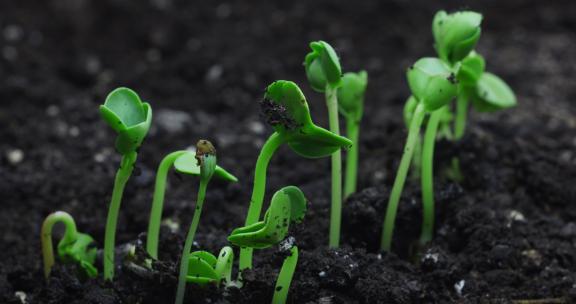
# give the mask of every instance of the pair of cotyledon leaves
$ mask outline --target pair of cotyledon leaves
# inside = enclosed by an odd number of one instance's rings
[[[74,263],[78,264],[84,273],[89,277],[96,277],[98,273],[97,269],[94,265],[97,253],[97,249],[95,246],[95,241],[89,234],[77,233],[76,238],[73,242],[67,242],[65,238],[59,241],[57,248],[58,254],[63,263]]]
[[[224,280],[230,283],[234,257],[234,254],[232,248],[228,246],[221,249],[218,257],[206,251],[198,251],[190,253],[189,260],[188,269],[186,281],[202,285],[212,283],[219,283]]]

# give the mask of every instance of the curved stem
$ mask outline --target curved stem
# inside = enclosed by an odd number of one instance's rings
[[[164,157],[159,166],[156,176],[154,192],[152,205],[149,222],[147,234],[146,249],[149,255],[155,259],[158,259],[158,250],[159,234],[161,223],[165,193],[168,172],[178,157],[188,152],[186,151],[177,151],[171,153]]]
[[[390,196],[388,203],[385,219],[383,224],[381,242],[381,250],[385,251],[389,251],[391,247],[392,238],[398,206],[410,164],[414,149],[425,114],[423,102],[420,102],[415,110],[410,124],[408,136],[400,163]]]
[[[284,261],[280,272],[277,279],[275,286],[275,291],[273,297],[272,304],[282,304],[286,303],[288,293],[291,283],[297,264],[299,255],[297,246],[293,246],[291,249],[291,254]]]
[[[331,215],[330,222],[329,245],[331,248],[335,248],[339,247],[340,237],[341,216],[342,202],[342,174],[341,149],[339,149],[331,155],[331,164],[332,168],[331,177]],[[331,132],[340,136],[340,132],[338,116],[338,111],[337,88],[333,88],[329,85],[328,85],[325,92],[329,118],[329,127]]]
[[[465,91],[466,90],[461,89],[458,93],[457,100],[457,111],[454,126],[454,140],[460,140],[464,136],[466,127],[468,109],[468,105],[469,101],[468,96]]]
[[[282,145],[285,141],[283,137],[278,133],[274,132],[266,141],[258,157],[256,164],[253,189],[250,203],[245,223],[246,226],[256,223],[259,219],[261,212],[266,186],[266,171],[271,158],[280,145]],[[240,252],[239,267],[240,270],[247,269],[252,267],[252,248],[241,248]]]
[[[359,128],[360,130],[359,122],[354,119],[348,119],[346,126],[347,126],[347,131],[346,135],[353,143],[352,147],[347,151],[346,162],[346,171],[345,178],[344,197],[346,198],[350,195],[356,192],[357,186],[357,169],[358,165],[359,143]]]
[[[434,150],[436,140],[436,136],[440,120],[443,114],[444,108],[436,110],[431,115],[425,132],[422,155],[422,166],[421,185],[422,191],[423,219],[422,230],[420,240],[420,244],[423,245],[427,243],[432,239],[434,223],[434,203],[433,172]]]
[[[57,211],[47,216],[43,223],[41,231],[41,238],[44,269],[44,275],[46,279],[48,279],[52,268],[55,262],[52,240],[52,230],[54,225],[59,222],[62,222],[66,227],[64,235],[61,242],[68,243],[75,242],[78,234],[75,222],[71,215],[62,211]]]
[[[137,158],[137,152],[131,152],[123,156],[120,167],[116,175],[111,201],[108,212],[107,221],[105,231],[104,258],[104,278],[107,280],[112,280],[114,276],[114,259],[115,239],[117,222],[123,194],[126,183],[132,174],[133,168]]]
[[[200,218],[205,197],[207,186],[210,178],[201,178],[198,192],[197,197],[197,201],[192,221],[188,231],[183,250],[181,257],[177,291],[175,304],[179,304],[183,303],[185,293],[186,281],[186,276],[188,271],[189,257],[192,246],[197,228]]]

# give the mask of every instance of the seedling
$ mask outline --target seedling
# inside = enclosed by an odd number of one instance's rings
[[[58,244],[57,249],[59,258],[62,262],[78,264],[85,275],[92,278],[97,276],[98,270],[94,265],[97,251],[94,240],[91,236],[78,232],[76,226],[75,222],[71,215],[62,211],[57,211],[47,216],[42,225],[41,238],[44,269],[44,275],[47,281],[50,275],[51,270],[55,262],[52,239],[52,229],[55,224],[59,222],[63,223],[66,229],[63,237]]]
[[[346,138],[337,135],[314,124],[311,118],[306,100],[300,88],[294,83],[290,81],[279,80],[271,84],[266,90],[264,99],[261,103],[261,109],[268,123],[276,130],[266,141],[257,159],[255,173],[253,190],[249,208],[245,223],[246,227],[252,225],[259,221],[265,192],[267,167],[274,153],[284,142],[295,152],[301,156],[308,158],[318,158],[328,156],[344,147],[348,147],[353,143]],[[240,257],[240,270],[252,268],[252,248],[241,248]]]
[[[339,113],[345,117],[347,130],[346,134],[349,139],[353,142],[352,146],[347,153],[344,190],[344,197],[347,197],[356,191],[357,181],[357,174],[359,147],[359,137],[360,125],[363,113],[364,96],[367,85],[367,74],[364,70],[358,73],[345,73],[342,77],[342,86],[338,88]]]
[[[310,42],[312,51],[306,55],[304,63],[307,77],[312,88],[318,92],[325,93],[326,103],[328,111],[330,131],[336,135],[340,135],[339,121],[338,116],[338,89],[342,84],[342,72],[338,57],[332,47],[324,41]],[[342,200],[342,173],[341,152],[338,148],[331,156],[331,164],[332,168],[331,177],[331,212],[329,242],[329,246],[335,248],[339,246]]]
[[[235,229],[227,239],[236,246],[260,249],[268,248],[278,244],[287,237],[290,222],[291,223],[299,223],[303,220],[306,210],[307,201],[300,189],[294,186],[287,186],[276,192],[272,198],[270,206],[265,215],[264,220],[251,225]],[[298,250],[297,246],[291,246],[290,251],[290,255],[286,257],[276,283],[275,290],[272,303],[285,303],[287,298],[288,292],[298,259]]]
[[[382,232],[381,249],[386,251],[390,250],[395,221],[398,205],[422,124],[426,113],[431,113],[424,139],[422,150],[422,184],[427,186],[433,183],[429,174],[432,169],[432,162],[434,145],[438,123],[443,114],[443,109],[456,95],[457,88],[454,74],[449,66],[437,58],[422,58],[407,70],[407,78],[413,97],[407,101],[415,105],[413,112],[406,111],[405,116],[409,123],[409,131],[408,136],[389,200]],[[432,223],[425,221],[432,218],[427,216],[433,209],[433,201],[424,206],[425,220],[423,226],[423,235],[431,234]],[[410,109],[412,107],[408,106],[404,108]]]
[[[158,259],[158,252],[159,236],[167,179],[170,168],[174,167],[177,172],[184,174],[196,176],[200,176],[201,169],[197,162],[195,151],[182,150],[170,153],[162,160],[157,170],[154,193],[147,234],[146,248],[149,255],[154,259]],[[219,166],[215,167],[214,176],[220,179],[231,182],[238,182],[237,178]]]
[[[121,164],[116,175],[111,202],[109,208],[105,232],[104,257],[104,278],[107,280],[112,280],[114,275],[114,258],[115,238],[118,215],[125,186],[132,173],[137,157],[137,150],[140,146],[149,130],[151,124],[152,114],[152,109],[148,103],[143,103],[135,92],[127,88],[117,88],[108,95],[104,104],[100,106],[100,112],[102,117],[118,134],[115,145],[117,150],[122,156]]]
[[[206,251],[200,251],[192,252],[189,256],[188,271],[186,277],[187,282],[200,285],[225,283],[231,282],[231,275],[234,257],[233,251],[231,247],[227,246],[222,249],[217,257]]]
[[[195,153],[196,166],[192,165],[193,161],[190,159],[180,159],[176,161],[175,167],[188,173],[198,172],[197,166],[199,170],[200,181],[195,210],[192,221],[187,234],[181,258],[177,290],[175,303],[179,304],[183,303],[187,279],[189,271],[189,264],[192,245],[199,222],[208,184],[217,170],[216,159],[216,150],[212,144],[206,140],[199,140],[196,146],[196,155]],[[209,259],[207,254],[199,254],[204,258]],[[222,169],[220,169],[220,175],[224,174]],[[229,178],[233,178],[228,174]]]

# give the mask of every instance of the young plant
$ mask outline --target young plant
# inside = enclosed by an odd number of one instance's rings
[[[164,157],[159,166],[157,171],[152,205],[147,233],[146,249],[149,255],[154,259],[158,259],[158,253],[159,235],[163,209],[167,179],[170,168],[174,167],[177,172],[184,174],[196,176],[200,176],[201,169],[196,160],[196,152],[185,150],[173,152]],[[219,166],[215,167],[214,176],[220,179],[230,182],[238,182],[237,178]]]
[[[307,207],[307,201],[303,193],[298,187],[292,186],[287,186],[276,192],[272,198],[270,206],[265,215],[264,220],[250,225],[235,229],[227,239],[236,246],[260,249],[268,248],[278,244],[285,239],[288,233],[290,223],[299,223],[303,220]],[[288,292],[298,260],[298,247],[288,243],[290,247],[290,254],[286,257],[276,283],[275,290],[272,303],[286,303]]]
[[[188,273],[190,272],[189,265],[191,250],[195,235],[199,222],[208,184],[217,170],[216,159],[216,150],[212,144],[206,140],[199,140],[196,146],[196,155],[195,153],[196,166],[190,165],[194,161],[183,159],[181,163],[176,162],[175,167],[188,173],[197,172],[196,167],[199,167],[199,171],[200,181],[195,210],[186,238],[183,250],[181,257],[176,298],[175,303],[179,304],[183,303]],[[208,256],[202,253],[203,258]],[[222,169],[218,171],[222,172]]]
[[[306,55],[304,63],[307,77],[313,90],[318,92],[325,93],[326,103],[328,111],[330,131],[336,135],[340,135],[338,112],[338,89],[342,84],[342,72],[338,57],[333,48],[327,43],[323,41],[310,42],[311,52]],[[342,202],[342,173],[341,150],[337,149],[331,156],[331,164],[332,168],[331,179],[331,212],[329,242],[329,247],[336,248],[339,246]]]
[[[55,224],[61,221],[65,226],[65,232],[63,237],[58,244],[57,249],[59,258],[62,262],[69,263],[74,263],[78,264],[85,275],[92,278],[97,276],[98,271],[94,264],[96,257],[97,251],[94,240],[91,236],[78,232],[76,226],[75,222],[71,215],[62,211],[57,211],[47,216],[43,223],[41,233],[41,237],[44,271],[44,276],[48,281],[51,270],[55,262],[52,239],[52,229]]]
[[[449,66],[437,58],[422,58],[407,70],[407,79],[414,99],[409,98],[408,102],[416,102],[412,113],[404,113],[409,121],[409,131],[404,150],[390,196],[382,232],[381,249],[385,251],[390,250],[397,210],[401,195],[422,124],[427,113],[431,113],[427,127],[422,148],[422,183],[428,189],[433,182],[429,174],[432,170],[432,162],[434,145],[438,123],[443,114],[443,109],[452,99],[456,94],[457,87],[454,74]],[[425,222],[423,224],[423,235],[431,237],[433,222],[426,221],[434,218],[427,215],[433,211],[433,200],[424,203]]]
[[[100,106],[100,112],[102,117],[108,124],[113,129],[118,133],[115,146],[117,151],[122,155],[122,159],[120,167],[116,175],[111,201],[109,208],[105,232],[104,257],[104,278],[107,280],[112,280],[114,275],[114,258],[115,238],[118,215],[125,186],[132,173],[137,157],[137,151],[149,130],[151,124],[152,114],[152,110],[149,104],[142,102],[137,94],[133,91],[127,88],[117,88],[108,95],[104,104]]]
[[[358,73],[345,73],[342,77],[342,86],[338,88],[339,113],[344,116],[346,121],[346,136],[354,143],[347,153],[344,190],[344,197],[347,197],[356,191],[357,181],[357,174],[359,147],[359,137],[360,125],[363,113],[363,109],[364,97],[367,85],[367,74],[364,70]]]
[[[290,81],[279,80],[271,84],[267,89],[261,105],[261,110],[267,121],[275,131],[266,141],[257,159],[255,173],[253,190],[245,225],[249,226],[259,222],[266,186],[266,171],[269,163],[274,153],[282,144],[286,144],[299,155],[308,158],[318,158],[328,156],[340,149],[348,147],[353,143],[346,138],[337,135],[327,130],[317,126],[312,121],[306,100],[300,88],[294,83]],[[252,267],[252,247],[241,248],[239,266],[241,271]],[[330,225],[340,224],[334,222]]]
[[[227,283],[231,282],[231,277],[234,255],[232,248],[228,246],[222,248],[217,258],[207,251],[200,251],[192,252],[189,257],[188,271],[186,275],[186,281],[192,283],[200,285],[213,284],[219,284],[223,282]]]

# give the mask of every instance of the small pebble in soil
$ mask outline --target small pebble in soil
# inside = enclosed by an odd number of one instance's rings
[[[28,303],[27,298],[27,294],[25,292],[21,291],[16,291],[14,295],[20,300],[20,303],[25,304],[27,304]]]
[[[248,125],[249,130],[255,134],[260,135],[264,133],[265,129],[264,125],[261,122],[257,121],[250,121]]]
[[[324,271],[322,271],[318,273],[318,276],[323,278],[324,277],[326,276],[326,272]]]
[[[205,81],[210,84],[213,83],[217,82],[221,77],[223,73],[223,69],[222,66],[218,65],[212,65],[208,70],[205,76]]]
[[[459,296],[462,296],[462,291],[465,285],[465,280],[460,280],[460,281],[454,284],[454,288],[456,292]]]
[[[6,156],[8,160],[11,164],[16,165],[22,162],[24,158],[24,153],[22,150],[18,149],[12,149],[7,152]]]
[[[73,126],[71,127],[70,127],[69,131],[69,135],[72,137],[78,137],[80,134],[80,130],[77,126]]]
[[[46,109],[46,114],[51,117],[53,117],[57,116],[60,112],[60,110],[58,106],[54,105],[49,105]]]

